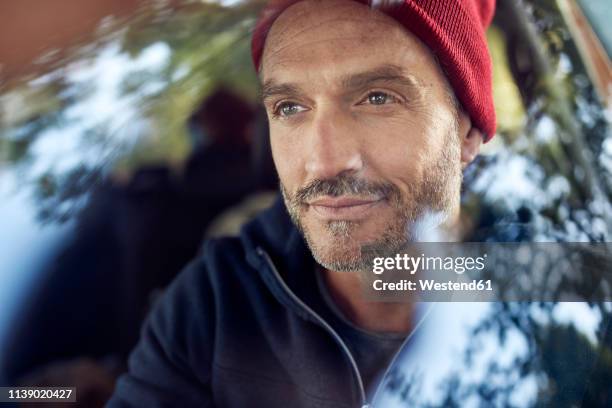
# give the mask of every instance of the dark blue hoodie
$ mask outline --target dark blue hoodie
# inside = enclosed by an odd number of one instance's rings
[[[242,229],[240,237],[207,241],[200,256],[181,273],[156,304],[143,326],[140,340],[129,359],[129,371],[118,380],[115,393],[108,403],[109,408],[130,407],[356,407],[367,405],[363,382],[356,363],[347,346],[330,325],[303,300],[308,297],[315,264],[300,234],[290,219],[280,198],[274,206],[264,212]]]

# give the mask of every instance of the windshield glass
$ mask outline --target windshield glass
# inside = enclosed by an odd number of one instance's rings
[[[0,243],[0,384],[14,384],[52,363],[82,356],[105,361],[111,380],[126,369],[125,360],[137,341],[141,322],[158,294],[198,252],[203,237],[237,232],[241,224],[278,197],[278,182],[269,145],[266,115],[261,105],[259,80],[251,61],[251,32],[263,1],[134,1],[91,2],[65,1],[66,9],[58,12],[50,2],[34,6],[28,1],[7,3],[0,14]],[[612,10],[605,1],[499,0],[493,23],[486,33],[493,65],[493,90],[498,123],[497,134],[464,171],[460,208],[474,240],[568,243],[609,243],[612,239],[612,158],[610,56],[612,37],[608,23]],[[612,304],[605,298],[590,302],[526,301],[440,303],[420,311],[429,323],[415,339],[437,339],[431,342],[415,340],[414,352],[395,367],[381,397],[387,406],[568,406],[603,407],[612,405]],[[218,111],[232,122],[232,152],[220,159],[202,159],[200,152],[217,141],[209,116],[212,97],[226,108]],[[240,204],[245,217],[219,219],[223,211]],[[244,163],[222,177],[210,171],[231,162]],[[23,33],[24,20],[40,27],[31,37]]]

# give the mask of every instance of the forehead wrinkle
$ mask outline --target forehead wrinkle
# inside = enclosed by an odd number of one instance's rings
[[[411,89],[421,96],[425,90],[422,81],[416,76],[406,72],[402,67],[394,64],[385,64],[362,72],[342,74],[337,81],[342,89],[350,90],[362,88],[374,82],[380,82],[395,83]],[[274,78],[270,78],[263,83],[261,95],[262,101],[273,95],[282,94],[296,96],[303,92],[301,88],[295,83],[283,83],[277,84]]]
[[[300,24],[289,24],[293,21],[298,20],[298,16],[313,14],[312,11],[304,11],[299,14],[290,18],[288,22],[283,20],[283,15],[273,24],[263,51],[263,60],[267,59],[266,57],[274,56],[290,47],[294,46],[296,38],[301,36],[309,31],[312,31],[331,24],[349,23],[360,30],[360,33],[349,37],[332,38],[331,40],[356,39],[362,42],[370,37],[371,40],[380,39],[369,35],[372,31],[364,29],[363,16],[359,15],[349,16],[334,16],[330,18],[322,20],[318,20],[312,24],[302,24],[303,27],[293,34],[289,32],[300,26]],[[403,27],[400,27],[396,21],[380,12],[367,8],[373,18],[367,19],[367,26],[374,26],[380,23],[384,27],[390,27],[397,31],[404,33]],[[302,43],[301,46],[316,44],[325,41],[330,41],[330,39]],[[390,31],[386,31],[384,35],[389,36]],[[333,4],[326,8],[330,9],[334,7]],[[290,6],[288,10],[295,6],[300,3]],[[360,5],[360,3],[350,2],[356,5]],[[318,8],[317,13],[323,11]],[[347,5],[342,8],[351,8]],[[288,31],[291,35],[287,35]]]
[[[264,67],[269,60],[277,57],[289,48],[295,47],[295,43],[287,39],[275,40],[281,44],[286,43],[284,46],[274,46],[275,38],[271,42],[269,38],[264,49],[261,65],[259,71],[260,77],[263,77]],[[365,45],[383,41],[384,39],[380,37],[369,36],[365,34],[360,33],[353,35],[345,35],[340,37],[336,37],[331,40],[329,39],[314,40],[300,45],[300,47],[307,45],[311,46],[323,43],[328,43],[333,40],[338,41],[351,41],[354,45],[356,40],[358,44]],[[401,36],[400,40],[405,38],[407,32],[402,28],[396,26],[394,21],[383,21],[385,25],[390,26],[395,29],[395,33]],[[274,66],[281,66],[288,61],[300,61],[300,54],[296,55],[292,55],[291,57],[281,58],[280,61],[274,61]],[[385,37],[388,41],[391,34],[390,30],[385,33]],[[303,32],[309,29],[307,28],[301,31]],[[269,43],[273,44],[270,47]],[[349,21],[348,19],[343,19]]]
[[[289,22],[279,21],[275,22],[273,25],[269,35],[270,37],[279,36],[281,37],[293,29],[301,25],[304,27],[292,35],[292,37],[298,36],[310,30],[315,30],[322,26],[327,25],[343,23],[355,23],[361,28],[364,23],[363,21],[365,16],[349,16],[343,15],[341,16],[333,16],[325,19],[318,19],[314,22],[289,24]],[[388,25],[394,25],[396,24],[394,20],[389,21],[384,18],[379,17],[386,17],[377,11],[377,14],[370,18],[365,19],[369,25],[381,24]],[[301,21],[296,16],[293,20]],[[280,31],[277,33],[274,31]]]
[[[278,48],[273,51],[269,51],[265,53],[264,62],[262,65],[262,68],[265,63],[265,60],[276,57],[280,53],[293,46],[294,44],[289,43],[289,44],[283,47]],[[359,35],[357,36],[346,36],[335,38],[335,40],[344,41],[351,40],[349,41],[363,40],[363,35]],[[327,39],[322,39],[320,40],[316,40],[306,43],[306,45],[316,45],[322,43],[327,43],[331,40]],[[281,58],[281,62],[275,62],[275,65],[279,65],[283,63]],[[294,57],[289,60],[295,60],[295,57]],[[299,61],[299,57],[297,60]]]

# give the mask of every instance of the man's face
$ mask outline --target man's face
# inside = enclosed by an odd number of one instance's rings
[[[361,247],[367,245],[392,254],[410,240],[419,239],[416,232],[420,222],[433,216],[446,221],[457,215],[461,177],[461,151],[456,108],[448,94],[449,86],[434,57],[421,42],[390,17],[351,0],[305,0],[288,8],[272,26],[264,50],[260,75],[263,86],[263,98],[269,120],[272,152],[281,183],[281,190],[291,217],[303,233],[315,259],[327,269],[339,271],[361,269],[368,260],[361,255]]]

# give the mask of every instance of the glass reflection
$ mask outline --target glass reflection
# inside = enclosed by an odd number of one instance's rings
[[[38,61],[6,66],[0,94],[0,296],[3,304],[0,319],[1,378],[3,382],[36,381],[37,369],[50,366],[61,376],[67,373],[54,364],[88,355],[110,382],[124,369],[125,359],[137,338],[139,325],[157,290],[161,290],[195,253],[207,228],[220,213],[243,198],[276,187],[262,113],[255,108],[258,90],[249,55],[250,30],[261,1],[194,2],[195,1],[145,1],[116,11],[116,17],[99,16],[94,35],[66,50],[48,50]],[[495,70],[495,96],[500,122],[499,134],[464,175],[463,214],[473,228],[473,240],[579,242],[610,242],[612,227],[612,140],[609,111],[594,85],[584,54],[579,49],[558,2],[551,0],[499,1],[494,26],[488,34]],[[381,398],[386,406],[612,406],[612,308],[609,303],[514,303],[436,304],[404,363],[389,375]],[[207,98],[226,87],[253,110],[244,125],[245,149],[236,146],[221,160],[247,161],[250,165],[232,176],[245,182],[239,190],[220,193],[227,179],[202,181],[201,173],[187,171],[213,134],[194,114]],[[102,401],[110,389],[101,389],[92,399]],[[59,316],[71,316],[65,327],[58,327]],[[420,338],[438,339],[423,345]],[[507,225],[521,226],[514,233]]]

